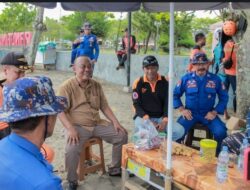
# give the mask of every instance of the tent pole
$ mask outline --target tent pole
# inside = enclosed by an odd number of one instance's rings
[[[129,89],[130,83],[130,64],[131,60],[130,62],[131,58],[130,60],[131,57],[130,44],[131,28],[131,12],[128,12],[128,46],[127,61],[127,86]]]
[[[169,75],[168,73],[169,79],[169,84],[168,111],[168,118],[167,145],[167,152],[166,159],[167,157],[166,164],[166,171],[165,186],[165,190],[171,190],[172,175],[171,168],[172,168],[171,164],[172,154],[171,156],[172,150],[172,137],[173,117],[173,68],[174,48],[174,4],[172,1],[170,4],[170,27],[169,34],[170,38],[169,47]]]

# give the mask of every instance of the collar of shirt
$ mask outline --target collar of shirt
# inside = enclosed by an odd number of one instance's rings
[[[206,73],[203,77],[203,78],[206,77],[210,78],[211,77],[211,73],[210,75],[207,71]],[[200,78],[197,74],[196,76],[196,72],[193,72],[192,75],[193,78],[197,77]]]
[[[159,74],[157,74],[157,80],[153,82],[148,81],[148,80],[145,74],[144,73],[143,80],[145,82],[147,82],[151,84],[151,83],[155,83],[160,80],[161,80],[161,75]]]
[[[48,162],[47,162],[37,146],[28,140],[14,133],[11,133],[8,137],[10,141],[18,146],[31,154],[43,163],[48,169],[53,170],[52,164],[51,166]]]

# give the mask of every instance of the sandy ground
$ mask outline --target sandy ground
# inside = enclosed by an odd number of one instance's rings
[[[101,83],[106,96],[108,100],[109,104],[116,116],[120,122],[128,131],[129,137],[129,141],[131,141],[132,130],[134,125],[132,118],[133,114],[131,94],[123,91],[123,86],[109,83],[96,78],[95,79]],[[48,144],[54,149],[55,153],[55,157],[53,163],[54,169],[56,172],[56,174],[62,178],[63,182],[64,189],[68,189],[64,187],[67,185],[66,178],[66,173],[64,170],[64,149],[65,143],[64,130],[61,122],[57,119],[56,125],[53,136],[47,139],[46,142]],[[100,175],[98,173],[94,174],[90,174],[86,177],[84,181],[80,182],[79,190],[96,190],[100,189],[107,190],[116,190],[121,189],[121,178],[117,177],[110,177],[107,175]],[[64,81],[72,76],[74,76],[74,72],[66,72],[50,70],[50,71],[43,70],[42,68],[37,67],[34,73],[28,74],[28,76],[35,75],[44,75],[50,77],[52,80],[54,89],[57,90],[60,84]],[[104,146],[105,162],[106,165],[111,162],[111,145],[104,142]]]

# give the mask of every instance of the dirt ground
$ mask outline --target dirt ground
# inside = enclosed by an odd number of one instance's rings
[[[123,86],[114,84],[94,78],[102,84],[102,86],[111,108],[120,122],[128,131],[129,137],[129,141],[131,141],[132,130],[134,125],[132,118],[133,114],[131,94],[123,91]],[[66,174],[64,166],[64,150],[65,142],[64,129],[61,123],[58,118],[56,125],[53,136],[47,139],[46,142],[48,144],[54,149],[55,153],[55,157],[53,163],[54,169],[56,172],[56,174],[62,178],[63,182],[64,190],[68,182],[66,182]],[[94,174],[91,174],[86,177],[84,181],[80,182],[79,190],[96,190],[100,189],[107,190],[116,190],[121,189],[121,178],[117,177],[110,177],[107,175],[100,175],[98,173]],[[53,83],[54,90],[57,90],[60,84],[72,76],[74,76],[74,72],[67,72],[51,70],[47,71],[40,68],[38,66],[34,73],[27,74],[27,76],[38,75],[44,75],[50,77]],[[104,142],[104,149],[105,165],[109,164],[111,161],[111,145]],[[175,112],[175,119],[177,115]]]

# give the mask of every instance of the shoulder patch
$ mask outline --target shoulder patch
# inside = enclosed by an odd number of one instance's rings
[[[133,92],[132,97],[134,100],[138,99],[139,96],[137,92]]]

